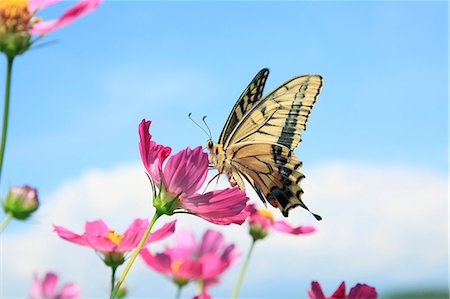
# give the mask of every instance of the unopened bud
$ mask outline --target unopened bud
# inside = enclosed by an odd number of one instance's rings
[[[29,186],[25,185],[26,186],[21,186],[13,187],[9,190],[3,203],[3,208],[6,213],[10,213],[14,218],[22,220],[28,218],[32,213],[38,209],[39,203],[38,199],[37,190]]]

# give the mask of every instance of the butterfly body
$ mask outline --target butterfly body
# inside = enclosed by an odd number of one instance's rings
[[[284,216],[288,216],[289,210],[297,206],[301,206],[308,209],[301,199],[302,191],[300,183],[304,176],[300,171],[302,164],[293,152],[301,141],[300,130],[305,129],[308,117],[322,85],[322,78],[318,75],[304,75],[292,78],[262,98],[263,90],[269,71],[263,68],[255,77],[247,87],[234,106],[217,143],[208,140],[206,144],[210,151],[209,159],[212,166],[218,170],[220,174],[226,174],[231,185],[237,185],[245,191],[244,179],[249,182],[263,202],[268,201],[271,205],[280,209]],[[320,216],[312,214],[319,220]]]

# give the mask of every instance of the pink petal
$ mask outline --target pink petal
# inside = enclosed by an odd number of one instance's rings
[[[279,220],[280,221],[276,221],[272,224],[272,228],[277,231],[291,234],[295,235],[304,234],[308,234],[316,231],[315,227],[309,226],[303,226],[293,227],[287,223],[283,221]]]
[[[227,225],[233,223],[242,224],[249,215],[250,214],[246,207],[246,202],[248,201],[248,197],[246,197],[245,192],[236,187],[209,192],[201,195],[196,195],[189,198],[182,198],[181,205],[187,210],[208,221],[216,224]]]
[[[93,221],[89,222],[90,221],[86,222],[85,227],[85,235],[92,236],[102,236],[106,235],[109,231],[109,229],[107,225],[100,219],[98,220]]]
[[[68,230],[63,227],[59,226],[53,225],[54,229],[55,232],[62,238],[73,243],[78,244],[84,246],[88,246],[87,242],[86,241],[83,237]]]
[[[51,298],[55,296],[55,292],[56,286],[58,280],[58,276],[54,273],[49,272],[49,273],[46,274],[42,283],[43,295],[43,297],[46,297]]]
[[[202,274],[202,266],[200,262],[196,260],[185,259],[187,260],[182,260],[182,262],[178,269],[174,272],[172,272],[172,275],[176,278],[180,278],[190,280],[195,280],[200,278]]]
[[[234,244],[231,244],[227,246],[224,251],[221,258],[223,262],[229,265],[233,264],[236,260],[238,260],[240,255],[238,250]]]
[[[54,225],[54,229],[57,234],[62,238],[73,243],[84,246],[90,247],[97,250],[104,252],[110,252],[115,250],[116,246],[112,241],[105,237],[106,234],[109,230],[102,220],[98,220],[91,222],[87,222],[85,226],[86,232],[81,236],[70,231],[62,227]]]
[[[36,274],[34,274],[33,277],[31,290],[29,294],[29,299],[40,299],[43,297],[43,293],[41,281],[40,280]]]
[[[344,299],[346,298],[345,289],[346,289],[345,282],[342,282],[332,295],[331,297],[334,299]]]
[[[158,241],[166,238],[171,235],[175,232],[176,220],[170,222],[165,224],[159,229],[149,235],[147,239],[145,244]]]
[[[124,233],[123,238],[119,244],[118,243],[117,250],[119,252],[124,252],[129,251],[136,247],[145,231],[148,226],[148,220],[142,219],[135,219],[130,225]]]
[[[317,281],[313,281],[311,284],[311,290],[308,291],[308,295],[310,298],[311,299],[327,299],[324,294],[319,283]]]
[[[139,125],[139,129],[138,129],[140,138],[139,147],[141,158],[145,168],[150,176],[157,185],[161,184],[160,183],[160,178],[162,174],[162,165],[165,159],[169,156],[171,152],[171,148],[156,144],[152,139],[151,141],[152,135],[148,132],[152,121],[146,121],[144,118]]]
[[[206,153],[202,152],[202,147],[199,146],[193,149],[187,148],[170,157],[164,169],[164,174],[166,189],[170,192],[174,194],[182,193],[184,197],[188,197],[194,194],[201,187],[205,180],[207,175],[209,161]]]
[[[225,244],[224,239],[221,233],[217,231],[208,229],[203,236],[201,244],[201,253],[204,254],[213,252],[214,253],[219,251],[223,251],[225,247]]]
[[[62,16],[57,19],[41,22],[34,24],[29,33],[36,34],[45,34],[53,30],[64,26],[70,23],[79,17],[92,11],[100,4],[101,0],[82,0],[77,3],[64,12]]]
[[[75,284],[65,284],[62,288],[60,292],[60,295],[55,299],[79,299],[80,297],[80,288]]]
[[[377,298],[377,293],[375,288],[370,286],[366,284],[359,284],[359,282],[356,286],[351,289],[349,294],[347,298],[350,299],[373,299]]]
[[[29,2],[28,9],[30,13],[34,13],[37,10],[39,10],[44,8],[55,3],[62,1],[63,0],[29,0]]]
[[[140,255],[143,259],[146,264],[151,267],[157,271],[161,272],[161,273],[170,275],[172,271],[171,270],[171,257],[164,253],[159,253],[155,255],[154,255],[147,249],[145,248],[140,251]]]
[[[94,236],[84,235],[83,237],[87,243],[86,247],[87,246],[99,251],[104,252],[111,252],[116,251],[117,245],[111,241],[111,240],[104,236]]]
[[[224,271],[226,267],[223,267],[222,262],[219,256],[215,253],[206,253],[208,254],[204,254],[201,258],[200,261],[202,265],[202,270],[201,277],[204,279],[208,279],[216,277]]]
[[[168,254],[175,260],[182,259],[188,259],[192,256],[199,256],[199,248],[196,241],[195,236],[190,231],[186,230],[182,230],[175,236],[175,240],[176,246],[172,248],[166,248],[165,251]]]
[[[138,244],[141,238],[148,226],[148,221],[146,220],[136,219],[129,227],[125,233],[124,232],[124,237],[118,246],[116,250],[119,252],[124,252],[129,251],[135,248]],[[167,237],[174,233],[175,229],[176,220],[165,224],[159,229],[152,233],[150,233],[145,242],[145,245],[149,243],[158,241]]]

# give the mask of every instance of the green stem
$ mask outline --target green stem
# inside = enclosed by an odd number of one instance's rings
[[[177,290],[176,294],[175,299],[180,299],[181,292],[182,290],[182,286],[180,285],[179,284]]]
[[[117,268],[118,267],[112,267],[111,283],[111,296],[114,290],[115,280],[115,276]]]
[[[12,69],[14,58],[14,56],[10,57],[9,55],[7,58],[7,72],[6,77],[5,98],[3,116],[2,132],[0,152],[0,180],[3,166],[3,161],[6,143],[7,131],[9,111],[10,96],[11,80]]]
[[[137,257],[145,242],[153,226],[156,221],[161,215],[160,213],[156,212],[155,213],[147,228],[142,237],[131,257],[126,266],[119,279],[117,283],[113,289],[111,294],[110,299],[114,299],[116,296],[118,291],[129,271],[132,265]]]
[[[237,282],[232,294],[231,299],[236,299],[238,295],[240,289],[246,272],[248,267],[251,255],[253,251],[254,246],[256,242],[257,241],[253,239],[253,240],[250,247],[249,252],[248,252],[242,268]]]
[[[13,217],[13,214],[9,212],[6,215],[5,219],[4,219],[0,225],[0,233],[1,233]]]

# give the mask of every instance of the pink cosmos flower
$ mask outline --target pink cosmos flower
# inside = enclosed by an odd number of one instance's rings
[[[0,6],[0,19],[4,20],[5,31],[15,32],[26,31],[32,34],[45,34],[53,30],[64,26],[70,23],[79,17],[92,11],[100,4],[101,0],[83,0],[79,1],[68,9],[57,19],[42,21],[38,18],[34,17],[37,11],[55,3],[62,1],[60,0],[2,0]],[[11,20],[8,23],[7,20]]]
[[[81,0],[67,10],[57,19],[44,21],[35,23],[31,29],[30,28],[30,33],[35,34],[45,34],[51,31],[64,26],[72,22],[77,18],[92,11],[100,4],[101,0]],[[29,9],[34,12],[47,6],[61,1],[60,0],[29,0],[30,2]]]
[[[236,187],[213,191],[202,194],[197,193],[205,181],[207,174],[209,161],[207,154],[203,152],[200,146],[193,149],[187,148],[170,157],[163,169],[163,164],[166,159],[171,153],[171,148],[162,145],[156,144],[149,132],[151,122],[144,119],[139,126],[139,132],[140,138],[139,147],[142,161],[154,187],[158,187],[160,193],[154,200],[154,206],[169,215],[178,209],[183,209],[204,219],[213,223],[227,225],[231,223],[242,224],[249,214],[246,205],[248,198],[243,191]]]
[[[232,263],[236,261],[238,254],[234,244],[226,244],[224,239],[221,233],[213,230],[207,230],[204,235],[201,242],[197,243],[192,233],[188,231],[182,231],[176,235],[176,244],[172,247],[166,247],[163,253],[152,254],[148,249],[143,249],[140,253],[146,264],[158,271],[171,277],[178,285],[183,286],[192,280],[203,280],[203,290],[200,298],[207,298],[206,288],[211,285],[218,282],[218,278]]]
[[[76,299],[80,298],[80,290],[78,286],[72,283],[65,284],[58,293],[56,288],[58,277],[55,273],[49,272],[45,276],[41,281],[35,274],[33,278],[32,288],[29,294],[29,299],[44,299],[42,298],[51,299]]]
[[[302,226],[294,227],[284,221],[280,220],[274,220],[273,214],[270,210],[266,209],[256,209],[255,205],[249,205],[250,215],[249,219],[250,229],[250,233],[255,240],[262,239],[266,237],[269,230],[275,230],[281,232],[295,235],[304,234],[308,234],[316,231],[315,227],[309,226]]]
[[[377,293],[375,288],[370,286],[366,284],[356,284],[350,291],[348,295],[346,295],[346,290],[345,282],[342,282],[340,285],[332,295],[331,297],[326,297],[323,292],[319,283],[314,280],[311,285],[311,290],[308,291],[308,294],[311,299],[377,299]]]
[[[55,232],[62,238],[76,244],[89,247],[103,253],[105,258],[105,263],[110,266],[118,266],[124,262],[123,254],[136,248],[149,223],[148,220],[140,219],[135,219],[123,234],[119,234],[109,228],[102,220],[98,220],[90,222],[86,222],[85,227],[85,232],[81,235],[75,233],[63,227],[54,225]],[[145,244],[163,239],[174,233],[176,220],[162,226],[162,227],[149,235],[146,240]]]

